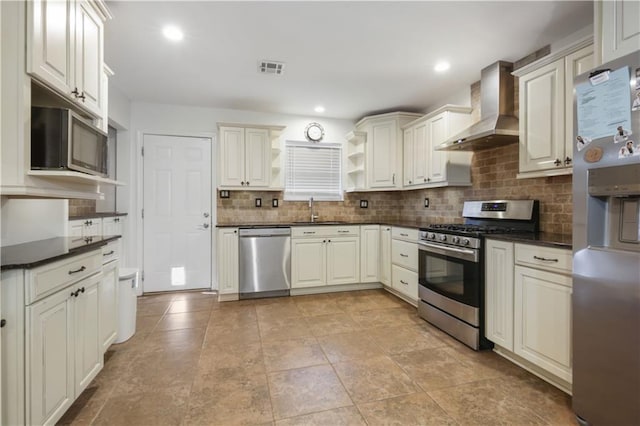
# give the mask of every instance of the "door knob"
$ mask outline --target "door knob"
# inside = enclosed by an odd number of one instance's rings
[[[206,218],[208,218],[210,216],[209,213],[206,212],[202,215]]]
[[[204,223],[203,226],[205,229],[209,228],[210,225],[208,223]]]

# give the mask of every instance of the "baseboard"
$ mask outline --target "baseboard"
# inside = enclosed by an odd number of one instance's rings
[[[372,283],[359,283],[339,285],[323,286],[316,287],[298,288],[292,288],[290,291],[291,296],[306,295],[327,293],[336,292],[354,291],[361,290],[374,289],[378,289],[382,288],[382,284],[378,282],[374,282]]]
[[[398,291],[392,288],[385,285],[382,285],[383,289],[395,296],[403,300],[408,303],[417,308],[417,305],[418,301],[413,299]]]

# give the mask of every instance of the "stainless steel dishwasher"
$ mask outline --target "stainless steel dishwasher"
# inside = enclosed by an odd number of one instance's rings
[[[239,228],[239,298],[243,299],[269,297],[288,296],[290,292],[291,268],[291,260],[290,228],[284,227],[278,228]]]

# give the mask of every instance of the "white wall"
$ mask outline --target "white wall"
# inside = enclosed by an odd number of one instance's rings
[[[0,246],[6,246],[67,235],[68,218],[68,199],[26,199],[2,197],[0,201],[0,207],[2,228]]]
[[[124,140],[125,135],[118,134],[119,152],[124,152],[123,146],[128,143],[127,158],[118,157],[118,179],[127,182],[127,186],[118,188],[118,209],[129,213],[129,228],[132,238],[128,238],[128,255],[126,261],[127,266],[142,267],[142,222],[140,216],[143,202],[138,195],[142,193],[140,149],[144,133],[176,135],[186,135],[211,136],[214,142],[213,146],[214,158],[212,163],[213,189],[216,189],[217,151],[216,135],[218,122],[239,123],[250,125],[270,125],[287,126],[282,134],[281,140],[304,140],[304,128],[311,122],[316,121],[322,124],[325,130],[324,141],[346,143],[345,135],[355,127],[352,121],[310,116],[289,116],[277,114],[235,110],[195,107],[137,102],[132,102],[131,113],[129,140]],[[213,272],[214,288],[217,288],[215,262]],[[215,237],[212,258],[215,259]],[[212,213],[215,214],[215,203],[212,207]]]
[[[447,104],[457,105],[462,106],[471,106],[471,94],[470,85],[462,88],[455,93],[453,93],[444,98],[437,101],[433,103],[425,110],[425,115]]]
[[[108,110],[109,124],[119,130],[124,129],[130,129],[131,111],[131,100],[119,89],[111,84],[110,83],[108,93],[109,100],[108,105]]]

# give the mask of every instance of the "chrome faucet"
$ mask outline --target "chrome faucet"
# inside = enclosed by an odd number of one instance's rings
[[[317,218],[318,220],[318,215],[316,215],[315,216],[313,207],[314,201],[313,197],[310,197],[309,201],[310,215],[310,222],[313,223],[314,223]]]

